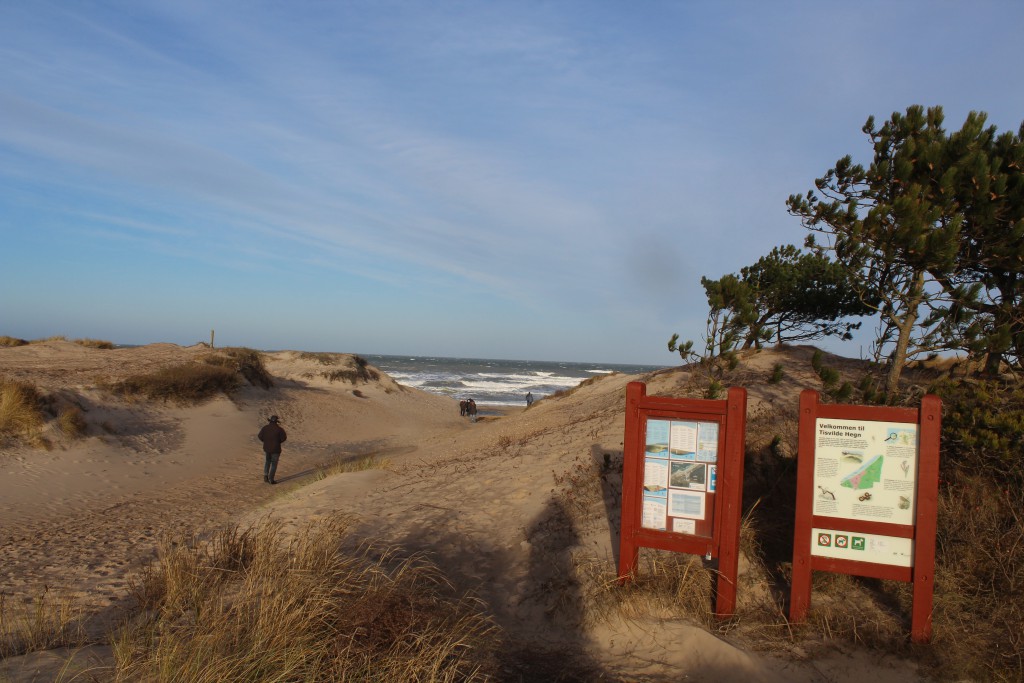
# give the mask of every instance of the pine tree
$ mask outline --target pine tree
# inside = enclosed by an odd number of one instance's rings
[[[946,138],[941,107],[911,106],[904,115],[897,112],[878,130],[870,116],[862,130],[872,140],[873,160],[867,168],[853,162],[850,156],[844,157],[815,182],[817,192],[790,196],[786,205],[811,233],[806,245],[820,254],[830,253],[849,270],[856,295],[864,306],[878,313],[880,324],[876,340],[876,353],[887,356],[888,366],[885,390],[894,393],[907,360],[917,354],[940,349],[936,324],[926,328],[923,324],[931,307],[937,304],[934,273],[951,273],[958,252],[962,218],[957,211],[953,195],[954,172],[943,169]]]

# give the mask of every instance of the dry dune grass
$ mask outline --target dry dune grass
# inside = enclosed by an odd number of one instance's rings
[[[399,558],[393,552],[364,545],[353,551],[342,551],[349,522],[339,517],[307,525],[288,539],[277,522],[265,520],[251,528],[219,530],[207,543],[163,543],[157,564],[146,570],[133,589],[141,611],[116,637],[117,680],[187,681],[196,683],[228,681],[487,681],[495,667],[495,628],[473,600],[454,596],[444,576],[422,557]]]
[[[60,647],[77,647],[84,644],[86,638],[83,626],[83,614],[78,603],[70,598],[55,595],[47,591],[28,603],[15,603],[7,600],[4,593],[0,591],[0,659],[26,653]]]
[[[31,441],[37,437],[44,421],[44,417],[41,407],[42,398],[36,388],[30,383],[0,379],[0,435],[24,438]]]
[[[230,394],[240,386],[242,377],[250,384],[268,389],[274,385],[259,352],[243,348],[226,348],[206,356],[199,362],[182,363],[160,368],[150,372],[133,375],[106,385],[108,390],[117,395],[125,397],[140,397],[150,400],[162,400],[184,405],[200,403],[222,393]]]

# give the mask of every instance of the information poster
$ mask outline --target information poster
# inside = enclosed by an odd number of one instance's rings
[[[643,480],[643,511],[641,525],[646,528],[691,534],[697,533],[697,522],[710,521],[712,495],[716,491],[719,438],[719,424],[715,422],[680,420],[647,419]]]
[[[918,453],[918,427],[914,424],[817,418],[816,423],[814,490],[814,515],[906,525],[914,525],[916,505],[915,497]]]

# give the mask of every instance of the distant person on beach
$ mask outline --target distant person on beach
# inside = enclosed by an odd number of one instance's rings
[[[477,407],[474,399],[469,399],[467,407],[467,413],[470,417],[471,421],[476,422],[477,418]]]
[[[466,416],[468,409],[468,401],[464,399],[459,402],[460,410],[460,416]]]
[[[529,408],[533,404],[534,400],[534,396],[533,398],[532,392],[528,392],[525,398],[527,407]]]
[[[280,426],[278,416],[273,415],[268,419],[268,423],[259,431],[258,438],[262,442],[265,455],[264,474],[264,482],[276,485],[275,475],[281,451],[281,445],[287,440],[287,435],[284,429]]]

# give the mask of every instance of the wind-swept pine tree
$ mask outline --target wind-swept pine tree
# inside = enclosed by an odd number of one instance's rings
[[[820,253],[830,253],[851,272],[854,290],[863,305],[881,316],[875,351],[889,356],[885,390],[895,392],[906,361],[918,353],[940,350],[936,328],[921,325],[936,298],[936,286],[928,287],[935,273],[951,273],[958,253],[962,218],[957,210],[953,194],[957,170],[945,168],[946,139],[941,107],[911,106],[904,115],[896,112],[877,130],[872,116],[861,130],[871,139],[874,155],[869,167],[854,164],[850,156],[844,157],[815,182],[816,191],[790,196],[786,205],[810,232],[806,246]]]

